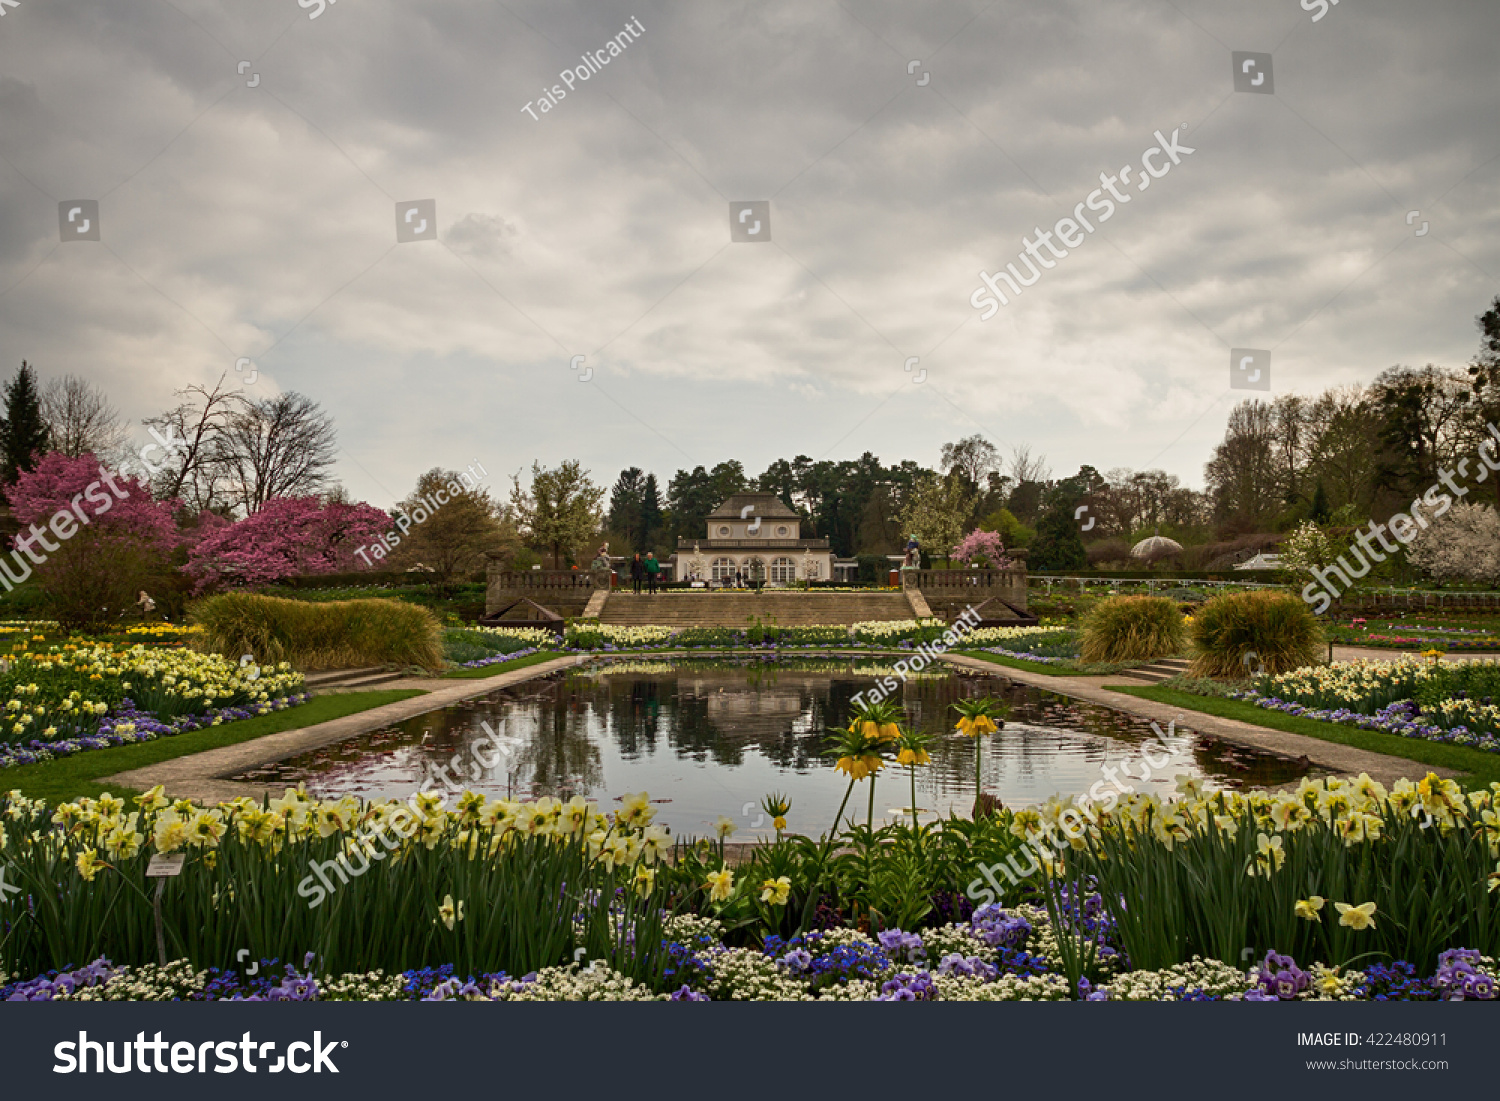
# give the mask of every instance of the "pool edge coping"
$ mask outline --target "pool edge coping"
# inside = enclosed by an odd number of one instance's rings
[[[661,658],[690,659],[680,651],[572,654],[510,672],[475,680],[445,681],[417,696],[302,728],[274,733],[233,745],[207,750],[103,777],[99,781],[143,791],[160,784],[172,796],[210,804],[248,797],[256,801],[280,791],[263,785],[227,779],[233,775],[364,734],[466,700],[601,659]],[[938,659],[953,668],[981,672],[1158,722],[1174,722],[1192,717],[1188,729],[1248,748],[1307,762],[1343,776],[1365,772],[1385,784],[1409,775],[1415,767],[1451,778],[1460,772],[1234,720],[1176,708],[1110,690],[1101,683],[1111,678],[1050,676],[955,654],[943,654]],[[821,652],[799,652],[797,656],[851,659],[857,655],[835,649]],[[857,651],[859,657],[913,656],[913,651]],[[716,656],[758,656],[767,651],[718,651]]]

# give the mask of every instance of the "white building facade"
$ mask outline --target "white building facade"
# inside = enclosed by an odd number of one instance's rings
[[[711,586],[732,583],[738,576],[759,577],[768,585],[782,585],[803,581],[827,581],[833,578],[833,557],[827,539],[802,538],[799,516],[773,493],[748,492],[736,494],[721,504],[708,516],[706,537],[700,540],[680,539],[674,559],[674,579],[680,581],[701,581]]]

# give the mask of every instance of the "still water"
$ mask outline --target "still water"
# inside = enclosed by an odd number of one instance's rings
[[[791,797],[790,830],[816,835],[829,827],[848,783],[823,751],[829,727],[848,722],[850,698],[892,670],[878,659],[604,661],[529,682],[237,776],[274,787],[302,782],[319,797],[407,798],[438,767],[457,757],[463,786],[491,795],[518,798],[586,796],[608,812],[623,793],[647,791],[657,807],[657,819],[680,835],[705,835],[721,815],[735,821],[737,841],[773,832],[757,804],[772,790]],[[1180,773],[1200,777],[1210,789],[1274,785],[1296,780],[1307,771],[1296,763],[1192,735],[1184,753],[1163,774],[1144,781],[1139,744],[1155,734],[1147,720],[989,676],[946,672],[909,676],[902,700],[911,724],[938,735],[930,766],[917,769],[917,800],[922,817],[970,812],[975,794],[973,742],[953,731],[953,702],[982,694],[1003,697],[1012,708],[1006,726],[983,747],[983,789],[1012,808],[1036,803],[1056,793],[1078,796],[1124,762],[1136,779],[1120,783],[1166,795]],[[876,820],[890,820],[911,805],[908,770],[890,767],[878,776]],[[507,751],[480,748],[479,759],[498,762],[484,769],[470,748],[485,735],[485,722]],[[861,782],[850,805],[863,821],[868,788]]]

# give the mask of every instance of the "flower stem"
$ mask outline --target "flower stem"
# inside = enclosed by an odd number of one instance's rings
[[[911,802],[912,824],[915,837],[915,843],[918,854],[920,854],[920,833],[918,825],[918,813],[915,778],[915,764],[909,766],[911,789]]]

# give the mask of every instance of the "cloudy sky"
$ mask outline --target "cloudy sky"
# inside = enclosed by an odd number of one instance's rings
[[[942,442],[980,431],[1003,449],[1028,443],[1056,470],[1163,467],[1195,486],[1232,405],[1231,348],[1269,350],[1272,394],[1368,380],[1393,363],[1463,365],[1478,347],[1473,319],[1500,290],[1500,84],[1494,67],[1500,7],[1491,0],[1249,0],[786,0],[768,3],[520,0],[20,0],[0,17],[0,367],[89,377],[134,421],[174,404],[173,390],[239,374],[251,394],[303,391],[335,414],[342,451],[337,475],[357,497],[388,506],[427,468],[482,462],[499,481],[532,462],[578,458],[604,482],[630,464],[658,472],[738,457],[753,475],[781,456],[912,458],[935,466]],[[1014,261],[1038,226],[1048,230],[1127,164],[1129,201],[987,321],[971,303],[980,275]],[[1139,163],[1159,130],[1194,151],[1138,192]],[[436,239],[397,242],[398,203],[435,202]],[[59,203],[98,202],[98,240],[61,240]],[[1234,90],[1238,51],[1270,55],[1270,92]],[[769,202],[768,240],[732,241],[733,210]],[[630,23],[637,35],[597,73],[581,66]],[[556,84],[567,94],[544,114],[536,104]]]

